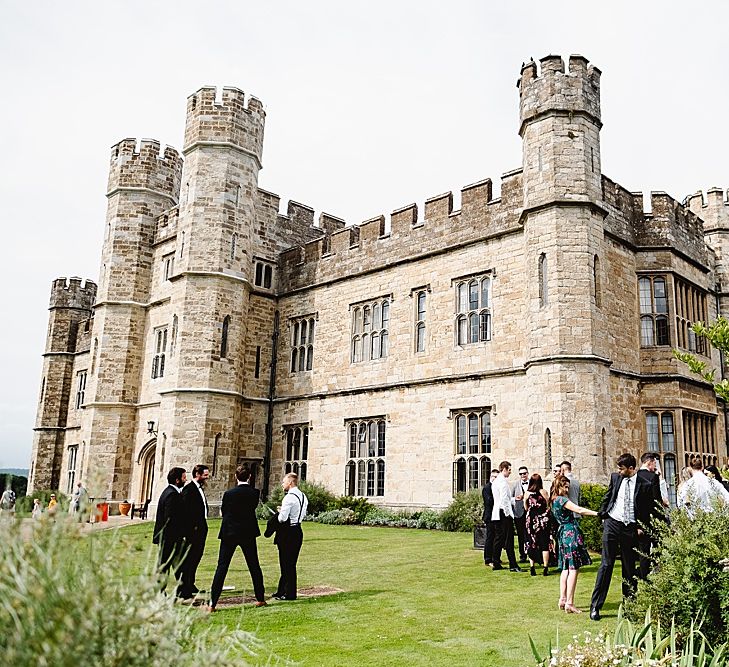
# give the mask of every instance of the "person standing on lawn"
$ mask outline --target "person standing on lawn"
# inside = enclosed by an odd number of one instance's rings
[[[499,473],[497,469],[492,469],[490,475],[490,479],[484,486],[482,490],[482,495],[484,507],[482,518],[484,525],[484,561],[487,566],[491,565],[493,561],[493,555],[495,528],[495,523],[492,519],[494,500],[492,485]]]
[[[208,529],[207,523],[208,505],[204,491],[204,487],[209,477],[209,467],[201,464],[195,466],[192,472],[193,480],[184,487],[181,493],[184,509],[184,533],[187,551],[182,568],[182,584],[179,595],[184,599],[191,599],[199,590],[195,584],[197,568],[203,555]]]
[[[578,506],[569,499],[569,491],[570,481],[565,475],[560,475],[554,481],[550,500],[551,510],[558,524],[557,540],[558,552],[558,567],[562,570],[560,578],[560,596],[558,606],[568,613],[582,613],[574,604],[575,589],[580,567],[591,564],[591,560],[584,543],[584,538],[575,516],[598,516],[597,512]]]
[[[527,558],[525,546],[525,541],[526,537],[525,533],[526,513],[524,500],[529,484],[529,478],[527,466],[521,466],[518,470],[518,478],[512,491],[514,499],[513,507],[514,511],[514,522],[517,539],[519,554],[519,562],[526,562]]]
[[[303,534],[301,523],[306,515],[308,504],[306,496],[298,487],[298,475],[294,473],[288,473],[283,477],[282,486],[286,494],[279,509],[278,518],[279,524],[274,542],[278,547],[280,570],[281,574],[276,592],[272,596],[279,600],[295,600],[297,596],[297,576],[296,567],[303,540]]]
[[[496,522],[496,530],[492,568],[500,571],[503,567],[500,561],[502,549],[506,551],[510,572],[521,572],[515,557],[514,546],[513,498],[508,481],[512,468],[510,462],[502,461],[499,466],[499,474],[492,484],[492,490],[494,498],[494,505],[492,513],[492,520]]]
[[[173,467],[167,474],[168,485],[162,492],[158,501],[153,534],[153,543],[160,546],[158,565],[158,570],[164,581],[168,578],[165,576],[174,565],[175,568],[175,580],[179,579],[181,575],[181,565],[184,552],[184,528],[185,520],[183,502],[180,493],[185,484],[186,478],[186,471],[180,467]]]
[[[237,485],[224,493],[221,507],[222,521],[219,534],[220,546],[218,561],[211,588],[210,611],[214,612],[222,590],[231,561],[237,547],[241,549],[251,576],[256,600],[255,607],[265,607],[263,574],[259,562],[256,539],[261,534],[255,512],[260,500],[260,492],[251,485],[251,469],[245,464],[238,467],[235,473]]]
[[[543,563],[543,575],[547,576],[552,543],[550,531],[550,515],[548,494],[544,488],[541,476],[536,473],[531,476],[523,502],[525,509],[525,548],[530,561],[530,576],[536,576],[536,563]]]

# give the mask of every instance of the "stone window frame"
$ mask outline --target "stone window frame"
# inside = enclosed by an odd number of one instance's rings
[[[676,331],[676,346],[693,353],[708,357],[710,356],[710,347],[705,337],[696,335],[691,328],[695,322],[707,322],[707,294],[705,290],[685,279],[674,275],[674,295]]]
[[[389,356],[389,338],[390,312],[393,299],[391,294],[387,294],[351,304],[349,308],[351,312],[351,328],[350,363],[355,364],[382,360]]]
[[[80,409],[83,405],[85,401],[85,390],[87,381],[87,377],[88,369],[77,371],[76,375],[77,379],[77,386],[75,406],[76,410]]]
[[[431,293],[431,286],[428,284],[411,289],[410,295],[413,300],[413,316],[414,320],[413,337],[413,348],[414,354],[422,354],[426,352],[427,342],[427,327],[426,323],[427,315],[428,294]]]
[[[174,266],[175,252],[173,251],[162,256],[163,279],[162,281],[163,283],[170,280],[174,273]]]
[[[69,495],[73,493],[76,479],[76,471],[78,459],[79,444],[69,445],[67,449],[67,492]]]
[[[492,338],[492,326],[493,310],[492,297],[494,270],[489,270],[452,279],[454,290],[455,309],[454,324],[455,344],[457,348],[490,342]]]
[[[224,359],[228,358],[230,350],[229,347],[229,332],[231,320],[230,315],[226,315],[223,319],[221,327],[221,338],[219,359]]]
[[[658,408],[649,408],[644,410],[645,437],[646,451],[657,454],[663,476],[668,488],[669,501],[674,508],[676,506],[677,492],[677,444],[674,411]]]
[[[345,429],[347,440],[347,462],[345,466],[345,495],[360,497],[385,497],[387,415],[378,415],[368,417],[345,419]]]
[[[156,379],[164,377],[165,365],[165,360],[167,348],[168,334],[168,325],[166,324],[153,329],[153,350],[154,354],[153,358],[151,378]]]
[[[682,410],[682,425],[684,460],[686,467],[690,464],[691,459],[697,457],[702,459],[704,465],[717,465],[718,461],[717,450],[716,423],[716,415],[692,410]]]
[[[275,263],[261,258],[254,257],[254,286],[261,289],[268,290],[273,290],[274,280],[274,273]]]
[[[668,279],[667,274],[638,274],[638,291],[640,327],[639,328],[640,344],[641,348],[652,347],[665,347],[671,345],[671,339],[669,321],[669,312],[670,308],[669,299]],[[664,295],[659,294],[661,288]]]
[[[318,312],[290,317],[288,323],[290,332],[289,341],[290,348],[289,363],[289,374],[302,373],[313,371],[313,360],[315,337],[318,319]]]
[[[471,489],[481,488],[489,479],[492,467],[491,457],[493,450],[491,417],[494,411],[492,406],[480,406],[478,407],[451,409],[449,417],[453,422],[454,432],[453,457],[453,495],[459,492],[466,492]]]
[[[538,263],[538,277],[539,299],[539,305],[540,309],[548,305],[549,304],[548,289],[548,261],[546,253],[542,252],[539,256]]]
[[[310,423],[304,422],[305,423],[288,424],[283,426],[284,438],[285,441],[284,450],[283,474],[293,473],[299,475],[300,480],[306,481],[308,466],[308,454],[311,429]]]

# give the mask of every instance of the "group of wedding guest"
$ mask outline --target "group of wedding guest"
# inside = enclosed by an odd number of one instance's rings
[[[165,580],[171,569],[177,582],[176,597],[192,602],[200,591],[196,584],[197,569],[204,553],[207,538],[209,509],[204,489],[209,477],[209,466],[197,464],[192,471],[192,479],[188,484],[186,469],[179,467],[172,468],[167,475],[168,484],[159,498],[152,541],[160,546],[159,571]],[[259,563],[256,539],[261,535],[256,513],[260,500],[260,491],[254,488],[251,468],[244,464],[237,468],[235,474],[237,484],[223,495],[221,508],[222,520],[218,537],[220,544],[217,567],[210,590],[209,611],[215,611],[233,555],[240,547],[252,579],[256,607],[266,606],[263,574]],[[266,536],[275,532],[281,573],[276,593],[271,596],[279,600],[295,600],[297,596],[296,565],[303,540],[301,524],[306,515],[308,502],[305,494],[298,489],[298,475],[288,472],[281,482],[286,494],[278,510],[269,521]]]

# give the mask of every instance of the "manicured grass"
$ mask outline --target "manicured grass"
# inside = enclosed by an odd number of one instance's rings
[[[329,526],[307,522],[299,569],[299,587],[329,586],[344,590],[341,594],[290,602],[271,602],[268,607],[221,608],[212,617],[201,616],[200,624],[210,629],[239,627],[255,633],[275,655],[307,665],[325,666],[442,665],[525,666],[534,664],[528,634],[544,653],[558,634],[564,641],[584,630],[613,629],[620,598],[619,565],[616,570],[601,623],[593,623],[586,612],[578,616],[558,611],[558,575],[530,577],[528,573],[494,572],[484,566],[482,552],[471,549],[471,534],[352,526]],[[211,521],[206,553],[198,571],[198,586],[209,589],[217,559],[219,521]],[[276,547],[262,537],[258,541],[267,594],[274,592],[279,573]],[[140,562],[127,564],[135,568],[150,554],[151,523],[122,529],[122,540],[135,543]],[[594,565],[582,569],[577,586],[576,605],[587,612],[600,557],[594,557]],[[226,584],[236,585],[236,594],[251,594],[250,578],[240,551],[231,566]]]

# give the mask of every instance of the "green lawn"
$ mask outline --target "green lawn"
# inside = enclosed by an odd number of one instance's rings
[[[601,624],[590,621],[587,612],[576,617],[557,610],[559,575],[531,577],[526,573],[494,572],[484,566],[481,552],[471,549],[471,534],[401,529],[327,525],[307,523],[299,568],[299,587],[328,586],[343,589],[344,593],[286,603],[274,601],[260,610],[248,604],[242,608],[221,609],[212,616],[201,615],[200,625],[240,627],[256,634],[275,655],[306,665],[319,666],[445,665],[525,666],[534,664],[528,640],[529,633],[543,652],[558,633],[564,640],[583,630],[613,629],[620,599],[619,566],[615,574]],[[211,521],[206,553],[198,571],[198,586],[209,589],[217,558],[219,521]],[[278,577],[277,551],[271,541],[261,537],[258,541],[267,594],[274,592]],[[148,557],[152,526],[148,523],[122,529],[122,539],[134,542],[140,561]],[[582,570],[575,597],[577,606],[587,611],[599,560],[597,556],[593,565]],[[240,551],[233,560],[226,584],[236,586],[236,594],[251,593],[251,582]]]

